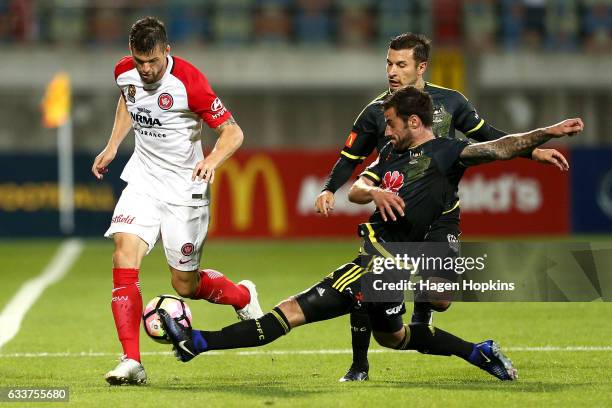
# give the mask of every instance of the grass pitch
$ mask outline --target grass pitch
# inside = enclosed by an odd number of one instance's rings
[[[262,348],[212,353],[202,356],[187,364],[177,362],[168,352],[170,346],[158,345],[141,333],[143,360],[150,382],[144,387],[109,387],[103,379],[104,373],[116,365],[120,351],[110,310],[112,244],[107,241],[86,241],[83,252],[64,278],[47,289],[25,316],[19,334],[0,350],[0,387],[70,387],[70,405],[81,406],[174,406],[188,404],[229,407],[238,406],[420,406],[612,406],[612,386],[609,374],[612,368],[612,303],[455,303],[448,312],[435,314],[435,325],[474,342],[494,337],[518,367],[520,378],[516,383],[503,383],[456,357],[427,356],[416,353],[386,351],[373,343],[370,358],[370,382],[355,384],[341,384],[336,381],[350,365],[350,337],[347,317],[298,328],[280,340]],[[286,243],[209,242],[202,260],[203,266],[220,270],[235,281],[247,278],[257,283],[263,309],[269,309],[279,301],[312,285],[337,266],[353,259],[359,242],[297,242]],[[60,241],[0,242],[0,310],[24,282],[38,275],[54,255]],[[162,250],[157,248],[145,260],[140,271],[144,302],[159,294],[173,293]],[[237,320],[231,307],[214,305],[201,301],[188,301],[194,315],[194,325],[199,328],[217,329]]]

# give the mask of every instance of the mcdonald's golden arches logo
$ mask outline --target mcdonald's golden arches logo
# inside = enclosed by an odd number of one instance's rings
[[[265,194],[267,206],[268,232],[275,236],[280,236],[286,233],[288,229],[288,219],[285,198],[285,193],[280,175],[276,166],[270,158],[264,154],[256,154],[246,160],[242,167],[235,158],[230,158],[216,171],[215,180],[211,187],[212,200],[210,232],[214,231],[219,206],[230,207],[232,226],[238,232],[247,231],[254,223],[254,217],[264,217],[263,208],[254,208],[256,194]],[[223,179],[227,181],[230,198],[230,203],[215,201]],[[263,191],[256,188],[258,175],[261,175],[264,187]]]

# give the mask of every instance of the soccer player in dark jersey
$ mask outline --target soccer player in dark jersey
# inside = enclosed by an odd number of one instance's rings
[[[430,48],[430,41],[424,36],[411,33],[405,33],[394,38],[390,42],[387,57],[387,74],[389,89],[378,96],[365,107],[357,118],[336,163],[315,203],[317,211],[327,216],[334,206],[334,194],[351,176],[356,166],[369,156],[375,148],[379,153],[388,140],[385,136],[385,120],[381,107],[384,98],[401,87],[411,85],[426,92],[432,97],[434,109],[432,130],[435,136],[455,138],[457,129],[471,139],[478,141],[494,140],[506,134],[490,125],[482,119],[467,99],[458,91],[438,86],[423,80],[423,76],[427,68]],[[356,311],[350,317],[353,352],[353,362],[347,373],[339,381],[360,381],[368,378],[369,366],[367,356],[371,334],[371,329],[366,315]],[[458,199],[451,208],[432,224],[427,241],[446,241],[450,239],[458,240],[459,231],[459,204]],[[563,170],[568,170],[568,164],[562,154],[553,149],[536,149],[523,155],[539,162],[553,164]],[[425,302],[415,303],[412,324],[427,324],[431,322],[432,308]],[[446,309],[437,309],[441,312]]]
[[[459,182],[467,166],[499,160],[507,160],[525,153],[552,138],[575,134],[583,130],[582,119],[569,119],[555,125],[521,134],[509,135],[493,141],[472,144],[461,140],[435,137],[432,130],[433,112],[431,97],[412,86],[398,90],[383,101],[387,137],[391,142],[382,149],[378,160],[364,172],[351,188],[349,195],[351,201],[362,204],[374,202],[377,208],[367,224],[374,230],[367,238],[373,241],[380,239],[399,241],[422,241],[431,224],[445,211],[456,196]],[[515,380],[518,372],[493,340],[471,343],[430,325],[404,325],[401,316],[405,310],[403,302],[362,302],[362,291],[366,283],[365,278],[371,271],[367,266],[369,262],[359,257],[373,257],[362,253],[357,259],[340,267],[311,288],[283,301],[263,317],[230,325],[218,331],[202,331],[184,327],[162,310],[158,313],[180,361],[187,362],[200,353],[212,350],[262,346],[277,339],[297,326],[342,316],[356,309],[362,309],[370,318],[375,339],[383,346],[401,350],[417,350],[430,354],[460,357],[501,380]]]

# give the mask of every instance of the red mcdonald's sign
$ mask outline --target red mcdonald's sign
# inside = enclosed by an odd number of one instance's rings
[[[359,206],[348,202],[346,195],[350,182],[336,194],[336,209],[328,219],[315,213],[314,202],[329,171],[339,156],[337,150],[313,151],[285,150],[241,150],[218,170],[212,188],[211,235],[224,238],[241,237],[293,238],[298,237],[356,237],[356,225],[366,220],[373,210],[373,206]],[[468,169],[460,187],[462,215],[462,229],[465,235],[503,235],[566,234],[569,228],[569,190],[567,173],[563,173],[551,166],[544,166],[525,159],[518,159]]]

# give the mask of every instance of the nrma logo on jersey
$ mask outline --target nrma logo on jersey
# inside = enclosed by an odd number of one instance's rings
[[[151,111],[145,108],[138,108],[138,113],[130,112],[133,121],[141,127],[150,128],[156,126],[160,126],[162,125],[159,119],[155,118],[151,116]]]

